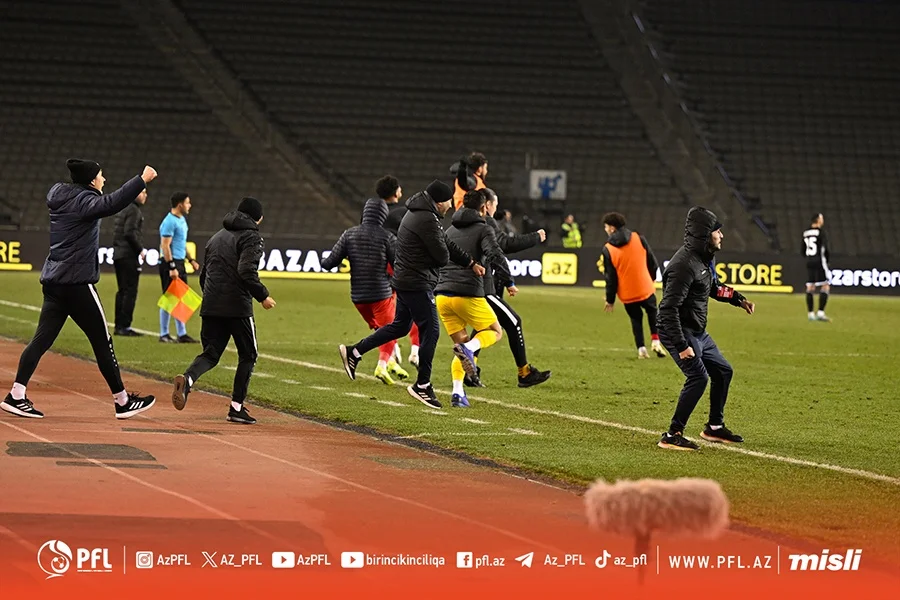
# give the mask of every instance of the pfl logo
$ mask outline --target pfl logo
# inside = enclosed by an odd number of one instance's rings
[[[59,540],[51,540],[44,543],[38,551],[38,564],[42,571],[48,575],[47,580],[63,576],[71,568],[73,557],[76,561],[76,571],[81,572],[112,572],[112,567],[109,561],[108,549],[104,548],[89,549],[85,548],[77,548],[74,554],[67,544]]]

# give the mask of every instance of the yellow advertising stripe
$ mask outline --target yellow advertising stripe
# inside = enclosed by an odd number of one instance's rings
[[[32,264],[26,263],[0,263],[0,271],[29,271],[33,270]]]
[[[324,280],[333,280],[350,281],[350,273],[318,273],[312,272],[308,273],[298,272],[274,271],[259,271],[259,278],[291,279]]]
[[[783,285],[770,285],[748,284],[736,284],[731,287],[737,291],[744,292],[757,292],[780,293],[785,293],[789,294],[794,292],[793,286]],[[596,288],[605,288],[607,283],[603,280],[596,280],[591,283]],[[656,289],[662,289],[662,282],[655,282]]]

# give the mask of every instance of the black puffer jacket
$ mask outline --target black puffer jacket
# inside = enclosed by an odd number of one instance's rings
[[[507,261],[497,241],[494,231],[477,211],[462,206],[452,217],[452,225],[446,233],[447,237],[485,267],[487,275],[493,265],[497,275],[497,280],[506,287],[512,284],[512,279]],[[449,264],[441,269],[439,282],[435,290],[435,294],[469,297],[484,297],[486,291],[493,293],[493,282],[490,280],[491,287],[485,288],[485,277],[479,276],[469,268],[454,264]]]
[[[499,246],[504,255],[513,254],[540,244],[540,235],[536,232],[525,234],[509,234],[501,229],[499,224],[492,216],[486,216],[485,221],[495,234]],[[486,273],[484,277],[484,288],[486,294],[493,294],[502,296],[504,288],[514,284],[512,278],[505,284],[498,278],[494,279],[492,266],[485,265]]]
[[[701,207],[693,207],[688,213],[685,225],[684,245],[676,252],[663,273],[663,297],[660,304],[657,323],[661,335],[673,344],[680,353],[689,347],[684,334],[685,329],[696,334],[704,332],[707,324],[708,302],[710,296],[721,302],[727,302],[735,306],[740,306],[745,297],[728,286],[720,284],[715,274],[714,252],[710,247],[710,234],[720,226],[714,213]]]
[[[451,261],[458,265],[468,267],[473,263],[472,257],[448,239],[440,224],[440,217],[435,203],[426,191],[422,191],[411,197],[405,204],[409,212],[403,218],[399,229],[396,253],[396,259],[392,284],[397,291],[433,291],[438,282],[439,270]]]
[[[381,198],[372,198],[366,202],[363,213],[362,224],[348,229],[344,232],[334,246],[331,252],[321,263],[323,269],[328,270],[338,267],[346,257],[350,262],[351,274],[350,292],[352,302],[359,304],[368,304],[389,298],[392,294],[388,265],[393,264],[396,238],[383,227],[388,211],[388,206]]]
[[[113,193],[105,195],[93,188],[75,184],[57,183],[48,191],[47,200],[50,215],[50,251],[43,266],[40,279],[42,284],[73,285],[99,282],[99,263],[98,259],[100,219],[114,215],[129,206],[146,187],[140,176],[135,176]]]
[[[203,291],[203,300],[200,311],[201,316],[214,317],[245,318],[253,316],[253,299],[262,302],[269,296],[269,292],[258,276],[258,267],[264,248],[257,224],[249,215],[238,211],[227,213],[223,221],[223,228],[210,238],[205,247],[204,264],[200,273],[200,285]]]
[[[137,260],[144,248],[142,235],[143,219],[141,204],[134,202],[116,215],[114,225],[113,256],[114,260],[127,259]]]
[[[384,222],[383,227],[395,236],[397,236],[399,232],[399,227],[403,218],[408,211],[404,204],[397,202],[398,203],[387,204],[388,210],[388,215]]]

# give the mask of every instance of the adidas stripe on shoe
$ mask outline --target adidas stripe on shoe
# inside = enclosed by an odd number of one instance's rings
[[[33,407],[31,401],[26,398],[18,400],[13,398],[10,392],[0,405],[0,409],[17,416],[27,418],[43,418],[44,414]]]
[[[155,402],[155,397],[151,395],[143,397],[136,393],[129,393],[128,400],[125,405],[115,404],[116,419],[128,419],[147,410],[153,406]]]

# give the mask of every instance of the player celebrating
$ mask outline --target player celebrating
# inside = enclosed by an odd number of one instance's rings
[[[373,331],[390,324],[395,318],[396,300],[390,284],[388,266],[393,264],[396,238],[383,227],[388,211],[388,204],[374,197],[366,202],[363,213],[362,224],[348,229],[343,233],[332,249],[331,254],[322,261],[322,269],[329,270],[339,266],[345,258],[349,259],[351,272],[351,299],[362,317]],[[388,385],[394,384],[393,375],[402,380],[408,379],[408,374],[393,359],[396,341],[392,340],[380,346],[378,362],[374,374],[376,378]]]
[[[610,238],[602,251],[606,285],[606,299],[605,312],[612,313],[616,296],[620,298],[631,321],[634,338],[640,359],[650,358],[645,343],[643,324],[643,312],[647,313],[651,337],[651,347],[655,354],[661,358],[665,357],[666,353],[659,341],[656,324],[657,312],[657,305],[654,282],[658,268],[657,260],[644,237],[626,227],[625,217],[621,213],[612,212],[603,216],[604,229]]]
[[[502,329],[494,313],[485,299],[484,279],[469,268],[458,265],[449,264],[441,269],[439,281],[435,291],[438,313],[446,330],[454,342],[454,358],[451,364],[452,386],[452,406],[467,408],[469,403],[462,384],[466,373],[478,385],[474,353],[494,344],[502,338]],[[485,203],[487,195],[481,190],[466,192],[462,207],[452,216],[452,225],[447,232],[447,237],[488,269],[492,266],[499,282],[514,296],[518,291],[511,277],[507,261],[498,245],[493,229],[485,223],[486,208]],[[470,340],[466,330],[467,325],[473,327],[477,333]]]
[[[803,232],[803,252],[807,262],[807,268],[806,299],[809,321],[817,321],[830,322],[831,320],[825,313],[825,308],[830,291],[830,281],[831,275],[828,263],[830,256],[830,249],[824,229],[824,218],[822,214],[818,213],[812,217],[810,228]],[[814,302],[813,295],[817,287],[820,291],[818,313],[814,312]]]

